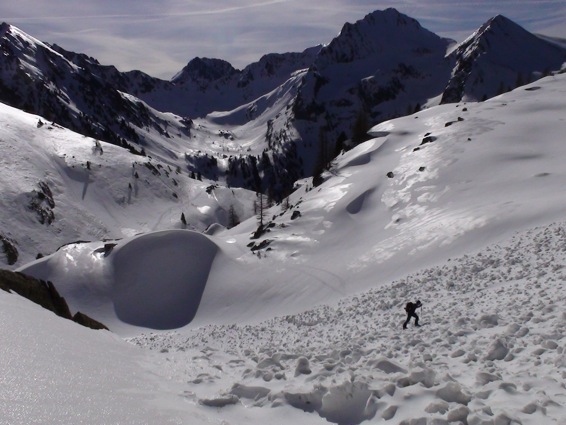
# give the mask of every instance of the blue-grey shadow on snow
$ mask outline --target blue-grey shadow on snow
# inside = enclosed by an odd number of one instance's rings
[[[133,325],[162,330],[179,328],[191,322],[197,312],[213,261],[218,251],[217,245],[204,235],[186,230],[172,230],[146,234],[135,238],[114,250],[111,255],[114,274],[113,300],[115,312],[120,320]]]

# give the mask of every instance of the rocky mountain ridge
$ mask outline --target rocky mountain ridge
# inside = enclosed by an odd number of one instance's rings
[[[268,194],[277,201],[288,195],[298,179],[320,173],[337,153],[365,140],[367,131],[371,125],[441,103],[484,100],[561,68],[566,61],[566,49],[528,32],[503,16],[493,17],[467,39],[458,45],[425,29],[415,20],[391,8],[373,12],[354,23],[346,23],[337,37],[324,46],[317,46],[299,53],[269,54],[240,71],[222,59],[195,58],[169,82],[154,78],[140,71],[121,72],[112,66],[101,65],[96,59],[39,41],[8,24],[2,24],[0,31],[0,101],[38,115],[82,134],[127,148],[134,154],[147,155],[190,175],[197,175],[216,184],[241,187]]]

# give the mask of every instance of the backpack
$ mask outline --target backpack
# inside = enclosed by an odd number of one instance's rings
[[[405,307],[405,311],[408,312],[414,311],[415,310],[415,306],[414,303],[410,302],[408,302]]]

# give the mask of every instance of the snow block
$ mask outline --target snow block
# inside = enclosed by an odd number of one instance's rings
[[[503,360],[507,355],[509,350],[507,346],[504,341],[499,338],[492,342],[488,348],[488,352],[484,359],[488,360]]]
[[[309,360],[305,357],[302,357],[298,359],[297,364],[295,370],[295,376],[298,376],[302,374],[310,374],[311,372]]]
[[[396,363],[384,357],[378,359],[369,361],[367,366],[372,366],[388,374],[399,373],[407,373],[407,370],[402,367]]]
[[[204,399],[200,399],[199,402],[202,405],[212,407],[223,407],[229,405],[233,405],[239,403],[239,399],[236,395],[228,394],[228,395],[216,397],[217,398]]]
[[[441,399],[449,403],[453,402],[461,404],[466,405],[471,401],[471,396],[463,392],[461,387],[458,383],[454,382],[448,382],[445,386],[441,388],[436,392],[436,396]]]

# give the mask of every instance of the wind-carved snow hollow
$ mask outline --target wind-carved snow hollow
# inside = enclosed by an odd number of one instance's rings
[[[116,248],[112,255],[114,286],[113,300],[115,311],[119,319],[129,324],[157,329],[174,329],[188,324],[195,317],[206,284],[211,265],[218,250],[217,245],[202,234],[186,231],[164,231],[139,236]]]

